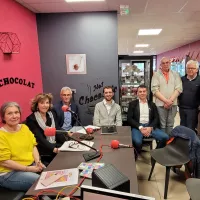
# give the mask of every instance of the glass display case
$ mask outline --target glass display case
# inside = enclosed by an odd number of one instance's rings
[[[150,72],[149,74],[150,68],[150,61],[133,61],[133,60],[128,62],[122,61],[119,63],[119,67],[120,93],[120,103],[122,110],[122,121],[127,121],[127,114],[129,103],[130,102],[136,99],[137,99],[137,89],[139,85],[146,85],[150,90]]]

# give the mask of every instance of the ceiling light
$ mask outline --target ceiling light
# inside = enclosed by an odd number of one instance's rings
[[[149,47],[149,44],[136,44],[135,47]]]
[[[138,35],[159,35],[162,30],[163,29],[140,29],[138,33]]]
[[[64,0],[67,2],[97,2],[104,1],[106,0]]]
[[[137,51],[133,51],[133,53],[143,53],[144,51],[139,50]]]

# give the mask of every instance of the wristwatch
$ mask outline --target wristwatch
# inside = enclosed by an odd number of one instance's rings
[[[139,126],[139,130],[143,128],[143,126]]]

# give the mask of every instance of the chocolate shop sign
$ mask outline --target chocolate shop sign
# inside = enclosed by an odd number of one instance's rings
[[[32,82],[22,78],[16,77],[8,77],[0,79],[0,88],[7,85],[13,85],[13,84],[17,85],[21,85],[26,86],[32,88],[34,88],[35,84],[35,83]]]

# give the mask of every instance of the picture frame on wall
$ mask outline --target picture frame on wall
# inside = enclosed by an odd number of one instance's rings
[[[86,65],[86,54],[66,54],[66,62],[67,74],[87,74]]]

